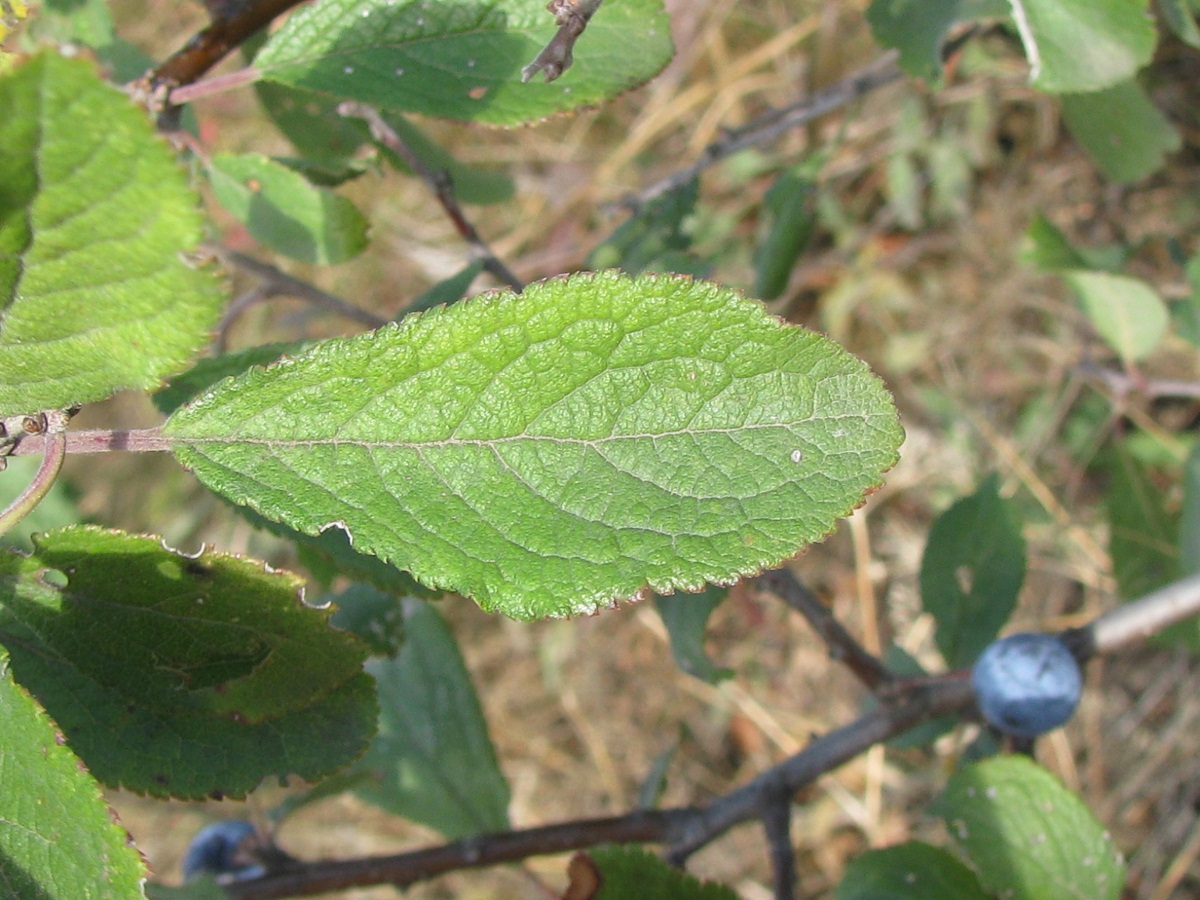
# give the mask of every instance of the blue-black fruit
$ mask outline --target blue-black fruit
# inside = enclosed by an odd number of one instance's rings
[[[1063,642],[1053,634],[1019,633],[998,640],[987,646],[972,669],[972,683],[979,709],[987,721],[1001,731],[1018,737],[1033,738],[1061,726],[1071,717],[1081,696],[1082,676],[1076,659]]]

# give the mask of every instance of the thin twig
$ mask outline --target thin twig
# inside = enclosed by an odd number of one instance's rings
[[[1179,380],[1147,378],[1086,362],[1078,365],[1075,370],[1082,376],[1103,383],[1117,398],[1124,398],[1132,394],[1137,394],[1153,399],[1164,397],[1181,397],[1200,400],[1200,382]]]
[[[445,170],[437,171],[430,169],[402,138],[382,117],[375,108],[365,104],[348,101],[339,105],[338,110],[342,116],[364,119],[375,139],[396,154],[432,191],[462,238],[471,246],[474,256],[485,269],[519,293],[525,286],[495,254],[466,217],[454,194],[452,179]]]
[[[530,64],[522,70],[522,82],[527,84],[537,72],[543,72],[547,83],[554,81],[573,64],[573,47],[604,0],[550,0],[546,7],[554,16],[558,28],[555,34]]]
[[[824,604],[785,567],[764,574],[757,579],[758,585],[783,599],[791,607],[802,614],[827,645],[831,658],[841,662],[869,689],[875,690],[894,681],[896,677],[877,657],[866,650],[838,621]]]
[[[696,162],[620,200],[621,205],[635,212],[645,204],[664,194],[683,187],[709,168],[727,157],[744,149],[770,143],[786,132],[858,100],[872,91],[900,78],[903,74],[897,63],[898,53],[891,51],[846,78],[815,92],[805,99],[761,115],[740,128],[730,130],[705,148]]]
[[[31,482],[0,514],[0,535],[4,534],[34,509],[50,490],[60,470],[66,454],[66,438],[65,431],[69,417],[65,411],[53,410],[34,416],[22,417],[21,430],[26,434],[34,433],[42,439],[44,447],[43,459]],[[17,437],[14,445],[11,449],[15,452],[23,441],[24,437]]]
[[[775,900],[794,900],[797,880],[795,854],[790,833],[792,794],[784,788],[773,798],[768,801],[762,813],[762,819],[772,868]]]
[[[1064,635],[1077,654],[1085,659],[1093,654],[1105,654],[1142,641],[1181,621],[1200,614],[1200,572],[1163,587],[1131,602],[1123,604],[1104,614],[1085,627]]]
[[[361,308],[342,298],[325,291],[307,282],[290,275],[273,265],[235,251],[215,245],[206,245],[203,249],[220,259],[229,266],[238,268],[259,278],[261,282],[258,288],[244,295],[227,310],[218,328],[218,336],[223,336],[234,319],[251,306],[270,298],[278,296],[289,296],[357,322],[374,330],[388,323],[388,319]]]
[[[11,449],[11,456],[34,455],[45,452],[47,448],[61,437],[63,441],[64,452],[68,454],[85,454],[117,451],[121,450],[137,452],[163,452],[171,450],[172,442],[162,435],[159,428],[126,430],[96,430],[68,432],[62,435],[32,434],[21,438]]]

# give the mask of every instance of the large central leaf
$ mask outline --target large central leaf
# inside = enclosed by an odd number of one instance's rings
[[[180,460],[215,491],[305,533],[343,527],[359,548],[408,569],[422,582],[472,596],[484,607],[520,617],[582,613],[640,594],[643,588],[694,590],[774,566],[830,531],[836,519],[852,510],[895,461],[902,434],[889,394],[864,364],[822,336],[785,324],[731,290],[678,277],[638,277],[600,273],[532,285],[523,295],[494,294],[426,313],[374,333],[323,342],[302,356],[225,381],[176,413],[164,427]]]

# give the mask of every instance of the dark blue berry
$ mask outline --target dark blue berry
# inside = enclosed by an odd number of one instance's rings
[[[972,669],[972,684],[980,711],[988,722],[1003,732],[1020,737],[1033,738],[1061,726],[1071,717],[1081,697],[1082,679],[1078,663],[1066,645],[1057,636],[1023,632],[1000,639],[987,646]]]
[[[252,851],[258,840],[256,829],[251,822],[240,820],[226,820],[207,826],[197,833],[189,845],[183,864],[185,881],[205,873],[218,876],[218,880],[238,880],[256,877],[265,871],[252,855]]]

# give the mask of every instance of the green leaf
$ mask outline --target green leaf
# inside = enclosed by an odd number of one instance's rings
[[[999,757],[965,767],[954,774],[936,806],[953,838],[971,858],[986,889],[994,894],[1027,900],[1102,900],[1121,897],[1125,874],[1110,837],[1080,798],[1062,786],[1051,774],[1024,756]]]
[[[1107,178],[1118,183],[1136,182],[1162,167],[1166,154],[1178,151],[1182,145],[1179,133],[1153,104],[1136,81],[1128,80],[1103,90],[1078,94],[1065,94],[1062,98],[1064,121],[1074,137],[1093,159]]]
[[[211,874],[206,874],[180,886],[171,886],[154,883],[146,884],[146,895],[149,900],[228,900],[228,895]]]
[[[1171,306],[1171,314],[1178,335],[1196,346],[1200,346],[1200,253],[1188,261],[1185,271],[1190,289],[1189,295]]]
[[[114,25],[108,3],[103,0],[44,0],[36,14],[31,17],[27,26],[26,36],[31,43],[39,45],[76,43],[92,48],[102,48],[110,46],[114,41]]]
[[[202,359],[186,371],[170,379],[167,385],[152,395],[155,406],[164,414],[170,414],[196,396],[227,377],[240,374],[253,366],[260,366],[272,363],[286,355],[294,355],[306,347],[308,342],[280,342],[254,346]]]
[[[47,646],[86,675],[139,705],[174,714],[205,712],[257,723],[310,705],[359,673],[366,654],[366,646],[349,634],[328,627],[331,613],[303,605],[301,580],[288,573],[267,572],[261,563],[208,552],[189,557],[167,549],[157,539],[80,526],[36,537],[34,554],[0,553],[0,614],[11,616],[36,633]]]
[[[1151,60],[1157,37],[1153,19],[1146,14],[1146,0],[1012,0],[1013,13],[1030,66],[1034,86],[1049,93],[1074,93],[1105,89],[1128,79]]]
[[[946,850],[918,841],[911,841],[900,845],[869,851],[855,858],[847,868],[834,896],[836,900],[927,900],[934,898],[953,898],[957,900],[988,900],[993,896],[983,890],[975,873]]]
[[[213,273],[187,264],[182,257],[204,236],[198,202],[170,150],[147,118],[121,91],[99,80],[91,63],[43,52],[0,79],[0,335],[0,413],[15,414],[103,399],[122,388],[149,388],[180,367],[205,341],[217,318],[222,299]]]
[[[497,293],[419,314],[369,334],[323,342],[303,356],[223,383],[173,415],[163,428],[179,459],[213,490],[308,534],[344,529],[356,547],[408,569],[423,583],[472,596],[485,608],[524,618],[584,613],[639,594],[644,586],[665,593],[727,582],[776,564],[831,531],[837,518],[850,512],[895,461],[902,434],[889,394],[865,365],[825,338],[769,316],[760,304],[712,284],[674,277],[629,278],[608,272],[544,281],[519,295]]]
[[[712,613],[728,596],[728,588],[710,586],[700,595],[685,595],[659,596],[655,598],[656,606],[670,637],[671,650],[677,664],[681,670],[713,685],[732,676],[733,670],[715,667],[705,651],[704,643],[708,620]]]
[[[669,25],[661,0],[630,0],[606,4],[596,12],[574,52],[574,66],[555,83],[521,83],[521,69],[535,57],[557,29],[542,0],[464,0],[452,3],[405,2],[397,5],[389,0],[321,0],[292,14],[254,60],[267,79],[384,107],[428,116],[506,125],[530,121],[583,105],[596,104],[647,81],[663,68],[673,54]]]
[[[591,900],[628,900],[635,897],[641,900],[736,900],[737,895],[727,886],[713,882],[702,882],[693,876],[671,866],[652,853],[640,847],[618,846],[597,848],[585,853],[576,854],[569,866],[571,885],[567,896],[587,897]]]
[[[350,201],[325,188],[315,186],[298,173],[260,154],[212,156],[209,173],[214,195],[219,203],[245,226],[254,238],[277,252],[308,263],[331,264],[346,261],[361,252],[367,245],[367,220]]]
[[[32,542],[29,538],[30,534],[54,529],[78,523],[83,517],[76,504],[74,493],[60,476],[51,487],[49,492],[38,504],[29,515],[21,520],[19,528],[9,531],[0,537],[0,546],[17,547],[25,551],[32,550]],[[33,480],[42,460],[37,457],[22,456],[5,459],[6,467],[0,475],[0,509],[6,508]]]
[[[1037,212],[1034,217],[1025,235],[1020,255],[1023,262],[1046,271],[1069,269],[1082,269],[1087,265],[1083,256],[1068,240],[1061,230],[1056,227],[1043,213]]]
[[[325,166],[338,166],[344,164],[358,148],[370,140],[370,132],[364,121],[342,116],[337,112],[338,100],[329,96],[268,81],[260,81],[255,84],[255,91],[264,110],[277,127],[303,157]]]
[[[1197,26],[1196,17],[1199,8],[1193,0],[1157,0],[1157,7],[1163,20],[1175,36],[1192,47],[1200,48],[1200,27]]]
[[[920,571],[922,603],[938,624],[934,640],[950,668],[968,667],[995,637],[1013,612],[1025,573],[1025,547],[1017,514],[1012,503],[999,497],[997,476],[987,478],[975,493],[956,502],[936,520],[931,529]]]
[[[176,714],[156,711],[97,683],[41,644],[31,632],[15,634],[10,626],[0,638],[10,649],[16,679],[35,695],[59,725],[73,750],[83,759],[92,775],[107,785],[156,796],[189,799],[242,797],[269,776],[315,781],[346,765],[364,752],[375,729],[378,712],[372,679],[362,672],[310,706],[255,725],[226,715]]]
[[[941,49],[946,33],[958,18],[962,0],[873,0],[867,12],[867,18],[876,41],[885,47],[899,49],[899,65],[911,76],[932,81],[940,77],[942,69]]]
[[[509,788],[501,773],[476,694],[452,633],[435,611],[425,602],[408,599],[402,601],[407,640],[394,660],[373,660],[367,667],[377,680],[381,710],[379,734],[358,766],[376,775],[373,783],[356,791],[362,798],[390,812],[427,825],[449,838],[508,829]]]
[[[1104,272],[1072,271],[1063,275],[1079,297],[1084,312],[1099,335],[1128,365],[1143,359],[1156,349],[1165,336],[1169,322],[1169,310],[1159,294],[1150,286],[1139,279]]]
[[[470,264],[453,276],[432,286],[415,298],[397,320],[410,313],[423,311],[441,305],[448,305],[462,299],[469,289],[471,284],[483,269],[481,261]]]
[[[755,250],[754,259],[755,270],[754,295],[768,301],[778,298],[784,291],[797,260],[811,239],[816,219],[815,198],[816,188],[814,179],[823,159],[808,159],[782,172],[765,196],[764,206],[770,225],[765,237]]]
[[[14,682],[8,655],[0,647],[0,771],[4,785],[0,793],[0,891],[5,897],[44,900],[75,900],[83,897],[125,899],[143,897],[144,863],[107,806],[94,779],[83,769],[77,757],[61,742],[52,722],[26,691]]]
[[[689,225],[696,208],[699,185],[698,179],[692,179],[688,183],[657,198],[644,206],[633,216],[618,226],[608,238],[594,249],[588,258],[587,267],[591,269],[619,268],[632,276],[646,272],[671,272],[701,276],[711,268],[708,262],[698,259],[690,250],[693,240]]]
[[[326,599],[333,607],[335,611],[330,621],[334,626],[354,633],[368,645],[373,655],[395,657],[405,640],[404,615],[400,602],[394,594],[386,593],[366,584],[353,584],[345,590]]]

